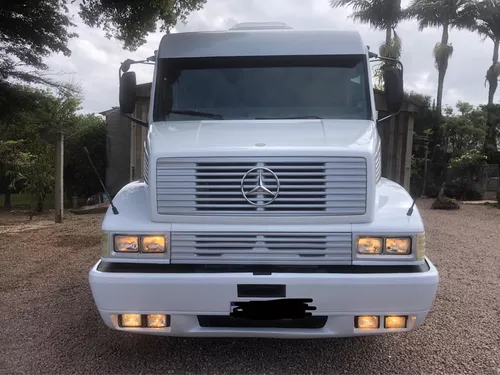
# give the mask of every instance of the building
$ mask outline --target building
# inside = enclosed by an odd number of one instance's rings
[[[108,160],[106,174],[106,185],[111,194],[116,194],[120,188],[129,182],[142,178],[144,161],[144,143],[148,129],[131,121],[120,114],[119,108],[114,108],[100,113],[106,117],[108,133],[107,156]],[[410,183],[414,117],[419,108],[418,104],[406,99],[399,114],[378,124],[378,130],[382,140],[382,176],[397,182],[409,191]],[[147,121],[151,83],[146,83],[137,86],[137,102],[134,117]],[[379,119],[388,115],[383,91],[375,90],[376,107],[379,112]]]

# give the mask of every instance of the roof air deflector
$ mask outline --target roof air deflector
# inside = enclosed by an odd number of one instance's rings
[[[293,28],[289,26],[284,23],[278,22],[245,22],[243,23],[239,23],[233,26],[230,30],[259,30],[280,29],[291,29]]]

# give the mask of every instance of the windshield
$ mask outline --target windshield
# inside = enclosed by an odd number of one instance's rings
[[[302,118],[347,119],[369,119],[371,115],[365,56],[267,56],[263,57],[200,58],[159,60],[158,77],[154,115],[156,121],[181,121],[197,119],[216,119],[220,120]]]

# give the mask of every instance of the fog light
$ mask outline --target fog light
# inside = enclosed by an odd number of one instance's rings
[[[385,316],[385,328],[396,329],[406,328],[407,318],[407,316]]]
[[[153,328],[163,328],[167,326],[167,319],[166,315],[162,314],[149,314],[147,317],[147,321],[148,327]]]
[[[121,317],[121,326],[126,327],[141,327],[142,325],[142,319],[140,314],[122,314]]]
[[[377,316],[359,316],[355,317],[355,327],[359,329],[375,329],[379,328],[379,317]]]

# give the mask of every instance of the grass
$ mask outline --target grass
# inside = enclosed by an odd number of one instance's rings
[[[26,194],[12,194],[11,197],[12,208],[24,208],[29,207],[30,203],[34,202],[33,198]],[[49,194],[46,198],[44,204],[44,209],[50,209],[54,208],[54,194]],[[4,207],[5,196],[2,194],[0,197],[0,208]]]
[[[496,202],[498,203],[494,203],[486,202],[485,205],[496,208],[500,209],[500,203]]]

